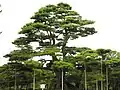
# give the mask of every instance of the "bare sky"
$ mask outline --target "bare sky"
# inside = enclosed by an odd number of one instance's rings
[[[14,46],[11,43],[14,39],[18,37],[18,33],[23,25],[30,21],[30,17],[34,14],[34,12],[38,11],[39,8],[48,4],[56,4],[60,2],[64,2],[70,4],[73,8],[73,10],[77,11],[80,15],[87,19],[96,21],[96,23],[94,25],[96,29],[98,32],[97,34],[83,38],[78,39],[78,40],[69,42],[70,45],[77,46],[82,46],[89,47],[94,49],[99,48],[108,48],[113,49],[120,50],[120,45],[119,41],[120,35],[120,29],[119,25],[120,21],[120,15],[119,11],[120,5],[119,0],[0,0],[0,4],[2,5],[2,9],[3,11],[0,15],[0,31],[4,32],[0,35],[0,65],[6,63],[6,60],[2,58],[2,56],[8,53],[12,50]]]

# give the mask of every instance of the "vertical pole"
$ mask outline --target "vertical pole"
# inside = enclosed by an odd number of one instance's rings
[[[35,71],[34,69],[33,76],[33,90],[35,90]]]
[[[109,86],[108,88],[108,67],[106,65],[106,83],[107,87],[106,85],[106,90],[108,90]]]
[[[101,60],[101,76],[103,76],[102,69],[102,57]],[[101,80],[101,90],[103,90],[103,80]]]
[[[62,90],[64,90],[64,72],[62,67],[62,78],[61,76],[62,80]],[[62,61],[63,61],[65,56],[64,51],[64,49],[62,49],[63,53],[63,56]]]
[[[16,67],[15,70],[15,90],[17,90],[16,81]]]
[[[96,80],[96,90],[98,90],[98,80]]]
[[[84,65],[85,67],[84,74],[85,72],[85,90],[87,90],[87,81],[86,70],[86,65]]]
[[[64,90],[64,78],[63,73],[64,75],[63,70],[62,68],[62,70],[62,90]]]

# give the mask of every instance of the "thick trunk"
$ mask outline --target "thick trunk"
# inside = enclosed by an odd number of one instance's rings
[[[57,72],[56,73],[57,82],[56,83],[56,89],[54,90],[64,90],[64,80],[65,72],[62,70],[64,69],[60,70]],[[68,40],[70,36],[69,37],[67,32],[66,31],[66,35],[64,39],[63,45],[61,49],[62,49],[63,58],[62,61],[64,60],[66,53],[65,52],[65,48]],[[53,41],[54,41],[54,40],[53,39]],[[53,43],[53,45],[54,45],[54,44]]]

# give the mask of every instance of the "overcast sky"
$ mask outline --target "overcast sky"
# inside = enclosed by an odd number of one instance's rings
[[[108,48],[113,49],[120,50],[120,45],[119,41],[120,35],[120,29],[119,25],[120,21],[120,12],[119,14],[120,5],[119,0],[0,0],[0,5],[1,3],[3,12],[1,13],[0,14],[0,31],[4,32],[0,35],[0,65],[6,63],[6,60],[2,58],[2,56],[8,53],[12,50],[14,46],[11,43],[14,39],[18,37],[18,30],[19,32],[22,26],[30,21],[30,17],[34,14],[34,12],[38,11],[39,8],[48,4],[56,4],[60,2],[64,2],[70,4],[73,8],[73,10],[77,11],[82,17],[87,19],[96,21],[96,23],[94,25],[98,33],[94,35],[86,37],[87,38],[81,38],[73,42],[69,42],[70,45],[76,46],[80,46],[89,47],[94,49],[101,48]]]

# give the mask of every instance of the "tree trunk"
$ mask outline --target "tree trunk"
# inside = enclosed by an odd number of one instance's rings
[[[64,90],[64,72],[62,68],[62,76],[61,74],[62,82],[62,90]]]
[[[33,76],[33,90],[35,90],[35,71],[34,69]]]
[[[56,72],[56,83],[55,90],[61,90],[61,71],[60,70]]]
[[[96,90],[98,90],[98,80],[96,80]]]
[[[15,86],[14,90],[17,90],[16,79],[16,67],[15,69],[15,81],[14,86],[15,84],[14,88]]]
[[[87,75],[86,70],[86,65],[84,65],[85,67],[84,73],[85,75],[85,90],[87,90],[87,78],[86,73]]]
[[[106,65],[106,90],[108,90],[109,89],[108,84],[108,67]]]
[[[102,60],[101,58],[101,76],[103,76],[103,72],[102,71],[103,71],[102,66]],[[103,90],[103,80],[101,80],[101,90]]]

